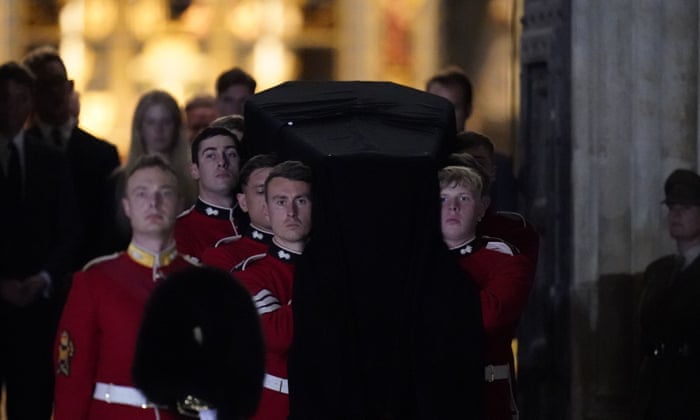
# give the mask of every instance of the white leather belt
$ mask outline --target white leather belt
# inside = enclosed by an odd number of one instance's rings
[[[289,380],[272,375],[266,373],[264,379],[263,386],[268,389],[279,392],[285,394],[289,394],[288,385],[288,381]]]
[[[95,386],[93,397],[95,399],[109,403],[115,403],[144,408],[158,408],[156,405],[148,401],[141,391],[134,387],[122,386],[98,382]]]
[[[498,380],[504,380],[510,378],[510,368],[509,364],[497,365],[490,365],[485,366],[484,373],[485,371],[485,381],[490,383]]]

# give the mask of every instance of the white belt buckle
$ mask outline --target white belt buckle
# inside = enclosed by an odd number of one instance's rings
[[[488,370],[490,374],[488,380],[487,378],[487,382],[491,383],[495,381],[495,370],[493,365],[487,365],[486,367]]]
[[[107,390],[104,395],[105,395],[105,402],[109,404],[111,404],[111,396],[110,391],[111,393],[111,388],[113,385],[114,384],[110,383],[109,382]]]
[[[273,391],[278,392],[285,394],[288,394],[288,384],[287,379],[278,377],[270,374],[265,374],[263,386],[268,389]]]

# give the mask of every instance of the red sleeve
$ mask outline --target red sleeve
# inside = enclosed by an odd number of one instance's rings
[[[293,334],[293,320],[291,298],[285,291],[283,281],[278,274],[271,270],[261,270],[254,267],[249,270],[241,271],[234,274],[237,279],[248,289],[252,296],[257,310],[261,317],[261,322],[268,352],[279,354],[286,354],[291,346]]]
[[[479,261],[486,266],[488,272],[485,279],[480,282],[480,295],[484,327],[487,332],[509,326],[518,321],[524,311],[532,285],[533,278],[531,264],[527,257],[520,255],[511,256],[492,251],[484,251],[483,260]],[[476,258],[482,257],[476,254]]]
[[[97,320],[97,304],[93,290],[94,282],[89,272],[79,272],[74,275],[74,280],[58,327],[55,348],[55,395],[54,420],[79,420],[87,418],[94,388],[96,367],[99,354],[99,330]]]

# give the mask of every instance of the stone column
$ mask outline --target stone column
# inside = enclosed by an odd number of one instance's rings
[[[380,72],[379,39],[380,28],[377,2],[370,0],[339,0],[337,14],[339,22],[338,31],[338,55],[337,76],[339,80],[377,80]]]
[[[21,8],[20,0],[5,0],[0,3],[0,62],[5,62],[11,60],[20,60],[23,54],[21,47],[25,45],[23,37],[22,18],[23,14]]]

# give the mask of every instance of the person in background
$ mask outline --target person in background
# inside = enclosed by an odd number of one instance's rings
[[[471,82],[465,73],[460,67],[452,65],[439,72],[429,79],[426,85],[426,91],[445,98],[452,103],[455,111],[456,130],[458,133],[467,130],[467,121],[473,112],[473,90]],[[517,207],[517,182],[513,173],[513,163],[509,157],[496,151],[492,156],[497,175],[493,177],[491,196],[494,209],[504,211],[515,211]]]
[[[49,419],[51,415],[53,392],[53,377],[51,359],[51,346],[65,286],[65,279],[74,265],[79,238],[79,226],[69,167],[66,158],[59,150],[42,139],[30,135],[22,129],[32,110],[34,77],[26,67],[16,62],[8,62],[0,65],[0,200],[0,321],[0,333],[3,338],[0,348],[0,388],[4,384],[6,396],[5,407],[8,420],[25,419]]]
[[[131,241],[126,251],[95,259],[74,275],[72,286],[60,320],[55,342],[54,355],[55,379],[54,420],[64,420],[173,419],[180,418],[174,411],[151,404],[134,385],[132,379],[132,362],[143,311],[149,297],[160,281],[170,274],[192,266],[192,262],[179,254],[174,241],[173,232],[178,208],[182,199],[179,190],[177,175],[161,156],[145,155],[133,162],[126,173],[126,190],[121,202],[131,225]]]
[[[66,68],[58,52],[52,47],[44,46],[30,51],[23,59],[23,64],[27,66],[37,78],[34,93],[34,111],[28,131],[29,135],[40,138],[61,150],[67,158],[77,203],[78,220],[81,221],[84,238],[77,251],[78,255],[74,269],[78,268],[90,259],[100,254],[99,244],[102,243],[102,232],[108,229],[110,225],[106,215],[111,214],[111,200],[105,199],[110,188],[110,176],[120,163],[116,147],[112,144],[98,138],[81,129],[77,124],[77,120],[71,113],[71,100],[74,90],[73,80],[68,79]]]
[[[208,126],[213,121],[217,118],[216,100],[212,95],[206,94],[199,94],[188,100],[185,105],[185,114],[187,134],[187,139],[191,142],[198,133]]]
[[[218,116],[234,115],[232,114],[244,115],[244,105],[248,98],[254,94],[257,84],[254,78],[243,70],[237,67],[235,67],[220,74],[216,81],[216,97]]]
[[[189,143],[184,139],[182,114],[175,98],[167,92],[160,90],[153,90],[142,95],[135,109],[132,123],[130,148],[125,166],[128,170],[143,154],[154,154],[159,155],[169,163],[177,175],[185,206],[191,205],[196,196],[196,188],[189,176]]]
[[[239,235],[240,221],[236,220],[234,211],[237,206],[235,196],[238,185],[241,158],[238,139],[233,133],[223,127],[207,127],[195,137],[191,145],[191,176],[198,182],[199,196],[194,205],[180,214],[175,227],[175,236],[180,252],[199,258],[206,248],[213,246],[220,240],[226,237]]]
[[[485,338],[484,354],[485,358],[483,395],[483,413],[486,420],[511,420],[519,416],[513,393],[513,357],[511,346],[517,324],[525,308],[533,281],[531,262],[504,242],[494,238],[477,236],[476,225],[486,211],[487,203],[484,199],[482,177],[475,169],[459,166],[447,166],[439,171],[441,211],[441,224],[443,240],[460,265],[479,289]]]
[[[312,175],[309,167],[297,161],[286,161],[274,166],[265,183],[265,211],[274,235],[271,246],[263,257],[244,266],[243,270],[234,272],[234,277],[249,289],[260,316],[266,345],[266,371],[262,396],[258,409],[253,419],[266,420],[286,420],[289,414],[289,386],[287,378],[287,359],[293,336],[292,293],[295,265],[303,252],[310,234],[312,221],[312,193],[311,189]]]
[[[278,162],[277,156],[266,154],[261,154],[250,159],[242,168],[240,174],[240,182],[241,192],[237,194],[238,206],[249,215],[250,223],[248,227],[242,230],[242,235],[225,238],[216,243],[214,247],[207,248],[202,255],[202,263],[230,271],[234,270],[240,263],[252,256],[265,253],[271,244],[273,235],[270,224],[265,214],[265,182],[271,170]]]
[[[676,252],[654,261],[646,267],[643,278],[645,287],[642,294],[639,315],[642,356],[635,399],[633,418],[643,420],[677,419],[681,420],[698,418],[697,400],[700,390],[698,371],[700,364],[700,259],[700,177],[696,172],[686,169],[677,169],[670,174],[664,185],[665,197],[664,203],[668,208],[667,220],[669,233],[676,244]]]
[[[446,99],[453,104],[455,115],[456,127],[457,133],[465,129],[466,123],[472,113],[473,99],[473,90],[471,82],[463,70],[457,66],[450,66],[431,77],[426,84],[426,91],[442,97]]]

